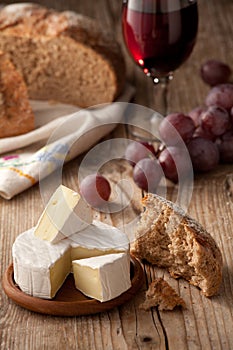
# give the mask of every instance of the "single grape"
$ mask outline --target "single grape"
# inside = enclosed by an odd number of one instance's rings
[[[214,86],[220,84],[227,83],[229,80],[231,74],[231,70],[229,66],[221,61],[212,59],[207,61],[201,66],[201,71],[200,69],[201,76],[205,83],[206,83],[211,86]]]
[[[140,160],[145,158],[152,157],[152,158],[155,157],[156,153],[154,146],[150,143],[146,142],[140,142],[134,141],[130,143],[129,144],[125,151],[125,159],[133,166]]]
[[[219,153],[218,146],[213,142],[209,140],[199,137],[195,138],[193,138],[188,144],[187,146],[192,162],[194,170],[198,172],[205,172],[213,169],[218,165],[219,161]]]
[[[159,157],[159,161],[164,172],[166,178],[176,183],[178,182],[178,174],[176,166],[173,158],[168,149],[172,147],[167,147],[169,148],[166,148],[160,153]]]
[[[138,187],[148,192],[155,193],[159,183],[163,175],[162,169],[161,168],[157,160],[157,159],[144,158],[139,161],[135,166],[133,172],[133,178]]]
[[[185,115],[182,113],[174,113],[166,116],[161,122],[159,126],[159,131],[161,139],[167,146],[172,146],[178,144],[180,141],[180,137],[182,138],[184,142],[188,142],[191,138],[194,132],[195,128],[194,122],[193,121],[190,117]],[[177,134],[178,131],[178,136]]]
[[[230,111],[231,121],[232,125],[233,123],[233,105]]]
[[[213,141],[215,141],[216,137],[216,136],[210,133],[206,130],[203,129],[202,126],[198,126],[195,131],[193,135],[193,138],[200,137]]]
[[[201,114],[207,109],[204,107],[203,107],[200,106],[196,107],[188,113],[188,115],[193,121],[196,127],[198,127],[200,125],[201,121]]]
[[[189,172],[193,170],[190,167],[190,161],[187,157],[187,152],[184,151],[182,147],[171,146],[164,149],[163,150],[160,154],[158,159],[161,166],[163,170],[165,177],[177,184],[180,175],[182,178],[187,176]],[[179,170],[179,174],[178,176],[178,172]]]
[[[101,207],[109,198],[111,193],[111,189],[110,185],[108,181],[105,177],[100,174],[90,174],[83,179],[80,185],[80,192],[83,197],[89,205],[95,208]]]
[[[233,137],[233,128],[230,129],[222,135],[221,136],[221,140],[225,140],[230,139]]]
[[[226,84],[221,84],[216,86],[211,89],[207,95],[205,102],[207,106],[216,105],[218,105],[228,110],[232,109],[233,103],[233,84],[228,83]]]
[[[223,163],[233,163],[233,128],[232,128],[229,130],[216,140],[216,143],[218,147],[220,155],[220,161]]]
[[[206,111],[202,113],[201,118],[201,126],[204,130],[213,135],[217,136],[221,135],[226,132],[230,125],[230,120],[229,115],[226,109],[220,106],[215,105],[209,106]]]
[[[231,139],[223,141],[220,145],[219,148],[220,157],[220,161],[223,163],[233,163],[233,136]]]

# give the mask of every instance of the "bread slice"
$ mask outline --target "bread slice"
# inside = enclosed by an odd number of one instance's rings
[[[0,138],[14,136],[28,132],[34,129],[34,115],[28,99],[28,95],[26,86],[24,81],[20,73],[16,69],[10,60],[6,56],[3,52],[0,52]]]
[[[186,306],[185,302],[184,301],[181,297],[179,297],[175,291],[166,281],[161,278],[155,278],[150,284],[148,289],[146,293],[146,298],[144,302],[140,305],[140,308],[146,311],[150,310],[150,308],[158,306],[158,310],[172,310],[177,306],[181,306],[185,308]]]
[[[28,88],[30,98],[40,100],[53,100],[85,107],[111,102],[119,95],[125,82],[125,63],[119,46],[113,36],[106,30],[101,29],[97,21],[79,14],[69,11],[60,12],[30,3],[23,3],[5,6],[0,12],[0,49],[8,53],[10,58],[23,75]]]
[[[137,257],[145,260],[160,267],[164,267],[168,269],[172,277],[177,278],[182,277],[194,285],[200,288],[205,296],[211,296],[217,293],[219,289],[222,277],[222,255],[214,240],[199,223],[186,215],[184,211],[173,203],[156,195],[148,194],[143,200],[143,205],[145,209],[141,216],[139,224],[137,229],[136,238],[131,247],[131,253]]]

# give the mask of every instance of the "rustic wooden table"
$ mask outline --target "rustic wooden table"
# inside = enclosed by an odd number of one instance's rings
[[[191,286],[185,281],[172,279],[165,271],[144,265],[145,282],[142,288],[132,300],[121,306],[110,311],[92,316],[70,317],[55,317],[38,314],[26,310],[13,303],[0,289],[0,342],[2,350],[80,349],[84,350],[137,349],[169,349],[174,350],[195,349],[233,349],[233,224],[233,165],[220,166],[208,174],[195,177],[193,193],[188,210],[189,214],[201,222],[213,236],[221,249],[224,261],[223,280],[219,294],[209,299],[203,296],[197,288]],[[225,61],[233,67],[233,0],[228,0],[199,0],[200,21],[198,41],[191,57],[175,74],[175,78],[170,85],[169,100],[169,110],[187,112],[197,105],[202,104],[208,88],[199,77],[199,65],[208,58],[215,58]],[[0,198],[0,278],[11,261],[11,248],[17,234],[35,225],[43,208],[38,184],[9,201]],[[96,1],[86,0],[68,0],[64,1],[46,0],[38,3],[62,10],[73,10],[97,18],[106,30],[114,30],[123,47],[120,20],[121,0],[100,0]],[[163,276],[185,300],[188,308],[183,310],[178,309],[171,312],[159,312],[155,309],[149,312],[141,311],[139,307],[148,284],[156,276]],[[135,102],[155,109],[151,82],[132,61],[123,46],[127,64],[127,75],[130,82],[136,87]],[[106,175],[115,181],[123,177],[131,178],[130,167],[117,160],[110,168],[106,167]],[[123,213],[112,215],[99,215],[102,220],[117,226],[124,220],[132,218],[135,214],[135,208],[129,208]],[[71,188],[75,186],[78,158],[64,167],[64,182]],[[109,137],[125,136],[124,130],[119,126]],[[171,199],[176,198],[177,189],[175,185],[168,191]],[[135,196],[134,205],[141,198],[139,189]]]

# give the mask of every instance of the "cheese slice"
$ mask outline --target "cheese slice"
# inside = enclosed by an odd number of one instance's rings
[[[75,284],[77,289],[87,296],[103,302],[110,300],[119,296],[131,287],[130,272],[130,259],[128,253],[120,253],[116,254],[113,254],[72,261]]]
[[[72,235],[70,238],[65,238],[56,244],[52,244],[35,236],[33,228],[19,235],[13,244],[12,251],[14,270],[14,279],[22,291],[33,296],[49,299],[53,298],[64,282],[67,276],[72,271],[72,260],[76,260],[82,258],[83,256],[88,257],[104,255],[111,253],[119,253],[124,252],[129,253],[129,242],[127,237],[123,232],[116,228],[102,223],[94,219],[93,223],[82,231]]]
[[[92,221],[92,210],[80,196],[78,193],[68,188],[61,184],[54,193],[50,199],[39,220],[34,232],[35,236],[48,241],[52,243],[56,243],[65,238],[77,232],[82,230],[89,225]]]

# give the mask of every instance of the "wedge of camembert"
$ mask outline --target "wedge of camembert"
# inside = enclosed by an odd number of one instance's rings
[[[78,193],[68,188],[61,184],[54,193],[50,199],[43,212],[34,231],[35,236],[48,241],[52,243],[56,243],[60,241],[60,240],[86,228],[91,223],[93,219],[92,210],[87,204],[80,196]]]
[[[72,271],[72,260],[77,260],[83,258],[89,258],[102,255],[124,253],[129,256],[129,242],[128,238],[123,232],[116,228],[105,224],[101,222],[94,220],[92,224],[68,238],[63,239],[57,243],[53,244],[34,235],[34,228],[31,229],[19,235],[16,239],[13,245],[12,250],[14,273],[14,278],[16,283],[22,291],[33,296],[48,299],[53,298],[64,282],[69,273]]]
[[[131,287],[130,272],[130,261],[129,254],[125,253],[120,253],[116,254],[111,254],[72,261],[75,284],[77,289],[87,296],[103,302],[108,301],[119,296]]]
[[[82,231],[69,237],[69,241],[71,246],[71,260],[80,259],[109,254],[122,252],[129,251],[129,242],[128,238],[125,233],[124,233],[117,228],[96,220],[93,220],[93,224],[90,225]]]

